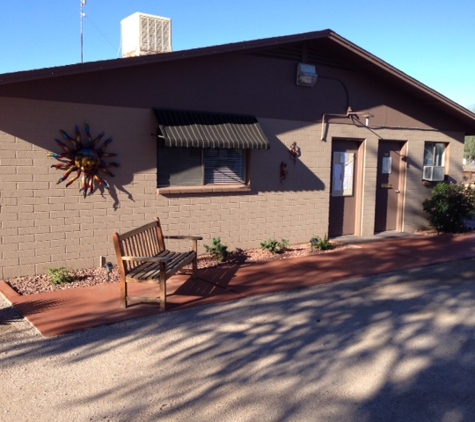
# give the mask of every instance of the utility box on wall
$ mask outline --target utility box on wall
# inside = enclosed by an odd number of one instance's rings
[[[171,52],[172,51],[171,36],[171,19],[157,16],[149,15],[137,12],[125,18],[121,22],[121,40],[122,57],[129,57],[153,54]]]

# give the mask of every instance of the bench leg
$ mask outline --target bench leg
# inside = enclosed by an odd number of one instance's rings
[[[125,278],[122,278],[121,276],[120,285],[120,303],[121,307],[126,308],[127,308],[127,284]]]
[[[162,311],[166,311],[166,266],[164,263],[160,263],[160,268],[161,266],[160,273],[160,306]]]
[[[194,280],[197,276],[197,264],[198,248],[197,241],[198,240],[194,239],[192,241],[192,249],[195,255],[194,259],[192,262],[192,277]]]
[[[195,256],[195,258],[192,262],[192,277],[194,280],[197,276],[197,259]]]

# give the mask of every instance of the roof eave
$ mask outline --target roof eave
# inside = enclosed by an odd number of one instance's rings
[[[262,39],[225,44],[213,46],[196,48],[187,50],[181,50],[165,53],[161,53],[135,57],[113,59],[54,67],[0,74],[0,85],[73,75],[100,71],[111,70],[171,61],[228,53],[243,52],[247,53],[267,47],[327,37],[332,31],[328,29],[320,31]]]
[[[472,130],[475,134],[475,114],[466,108],[457,103],[403,72],[381,59],[354,44],[330,30],[328,37],[329,39],[358,55],[380,69],[384,71],[398,79],[403,80],[407,85],[432,99],[433,105],[446,109],[450,112],[455,113],[472,126]]]
[[[17,83],[102,71],[127,68],[158,63],[222,54],[241,52],[248,53],[266,48],[298,42],[310,41],[325,38],[349,51],[369,64],[402,82],[420,94],[427,97],[434,106],[441,108],[450,114],[454,114],[457,118],[471,127],[471,131],[475,134],[475,114],[453,101],[401,71],[337,34],[330,29],[326,30],[254,40],[186,50],[128,58],[114,59],[70,65],[34,70],[16,72],[0,75],[0,86]]]

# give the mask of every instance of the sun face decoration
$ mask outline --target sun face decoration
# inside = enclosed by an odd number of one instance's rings
[[[110,167],[117,167],[120,165],[115,162],[106,163],[103,159],[115,156],[118,154],[110,153],[105,153],[108,146],[112,141],[112,137],[105,140],[100,148],[98,145],[106,133],[103,132],[93,139],[91,135],[88,123],[85,123],[85,130],[87,138],[85,143],[82,142],[80,129],[76,125],[75,132],[75,138],[68,135],[64,130],[59,130],[63,138],[71,143],[70,147],[60,140],[56,139],[55,140],[64,152],[60,154],[52,153],[48,153],[47,156],[54,158],[61,163],[52,165],[53,168],[66,170],[63,176],[58,180],[57,184],[67,180],[72,173],[76,172],[72,179],[66,184],[66,188],[82,176],[81,187],[84,197],[88,194],[92,194],[96,182],[103,185],[108,190],[110,185],[98,174],[99,171],[114,178],[114,174],[107,169]]]

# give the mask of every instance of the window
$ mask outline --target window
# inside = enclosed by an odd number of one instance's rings
[[[179,148],[159,147],[158,156],[158,187],[161,188],[181,186],[232,185],[240,185],[244,186],[248,183],[247,172],[247,150],[231,148]]]
[[[426,141],[424,151],[424,166],[436,166],[445,167],[445,154],[446,144],[443,143],[427,142]]]
[[[333,154],[333,166],[332,189],[332,196],[353,196],[354,174],[354,168],[355,154],[353,153],[335,151]]]
[[[178,193],[199,192],[246,191],[250,190],[249,181],[249,160],[250,150],[255,149],[265,150],[269,149],[270,145],[255,116],[165,109],[153,109],[159,125],[157,131],[158,153],[158,160],[157,184],[160,192],[172,194]]]
[[[445,154],[447,146],[445,143],[426,142],[424,147],[423,176],[423,180],[436,181],[443,181],[445,177]]]
[[[246,184],[246,155],[244,150],[240,149],[207,148],[203,150],[204,176],[204,184]]]

